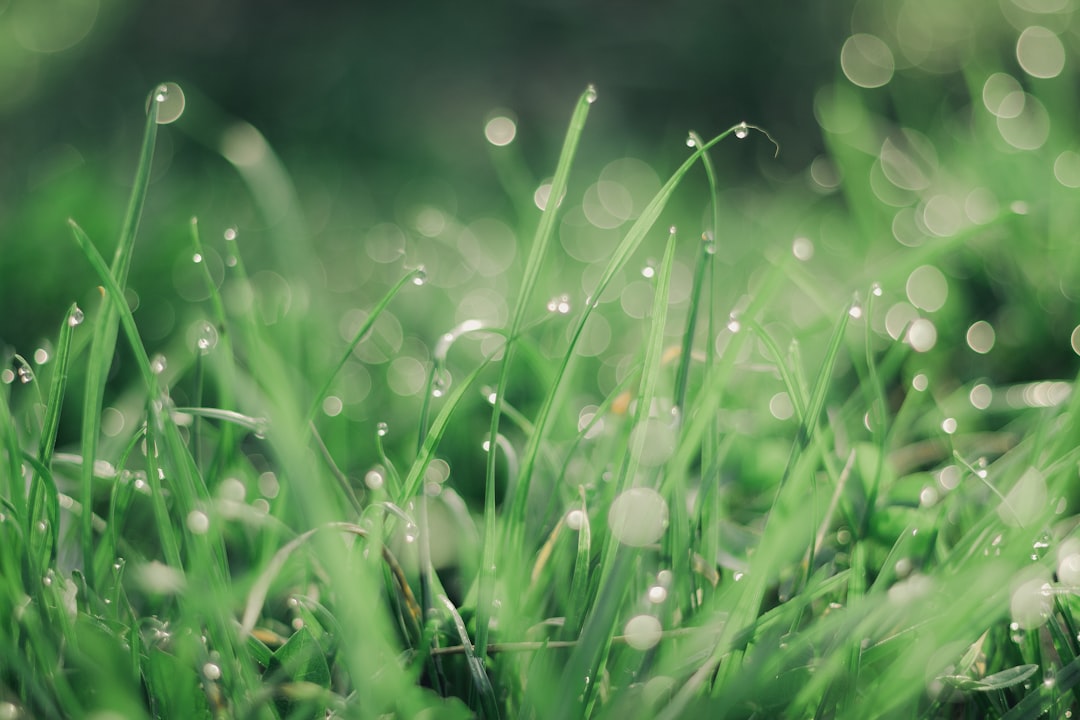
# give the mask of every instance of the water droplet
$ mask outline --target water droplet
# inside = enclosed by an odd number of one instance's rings
[[[1054,604],[1053,591],[1048,570],[1040,567],[1032,570],[1026,581],[1014,585],[1010,600],[1010,612],[1014,623],[1022,630],[1034,630],[1045,624],[1053,611]]]
[[[416,541],[419,533],[419,529],[415,523],[410,521],[406,525],[404,529],[404,539],[406,543],[412,543]]]
[[[702,234],[702,240],[704,252],[709,255],[713,255],[716,253],[717,249],[715,238],[711,231],[707,231]]]
[[[741,323],[735,313],[731,313],[729,316],[729,321],[726,326],[729,331],[733,333],[738,333],[741,329]]]
[[[44,348],[39,348],[35,350],[33,358],[36,365],[42,365],[48,362],[50,358],[50,355],[48,350]]]
[[[950,435],[955,433],[958,427],[956,419],[949,417],[944,420],[941,425],[942,429],[945,433]]]
[[[736,138],[741,139],[745,139],[749,134],[749,127],[745,122],[741,122],[735,129],[735,134]]]
[[[641,269],[641,274],[643,278],[650,279],[654,278],[656,274],[656,261],[650,258],[646,262],[645,266]]]
[[[689,134],[686,139],[686,145],[688,148],[692,148],[696,146],[696,140],[693,134]]]
[[[230,242],[235,242],[237,238],[238,232],[235,227],[228,227],[224,232],[223,236],[225,241]]]
[[[373,468],[366,473],[365,478],[365,483],[369,489],[377,491],[383,487],[385,483],[385,479],[381,469]]]
[[[549,312],[567,315],[571,310],[570,298],[568,294],[563,294],[550,299],[547,304],[547,309]]]
[[[209,528],[209,519],[205,512],[194,510],[187,515],[186,522],[188,530],[194,534],[199,535],[205,534]]]
[[[255,418],[254,436],[258,439],[265,439],[270,430],[270,423],[268,419],[264,418]]]
[[[168,124],[176,121],[183,113],[186,101],[183,91],[177,83],[169,82],[160,85],[156,88],[152,96],[153,101],[157,104],[157,124]]]
[[[34,373],[30,367],[25,365],[19,367],[17,372],[20,383],[27,384],[34,380]]]
[[[83,323],[85,318],[84,312],[76,306],[74,307],[67,320],[69,326],[75,327]]]
[[[668,525],[668,510],[667,503],[660,494],[650,488],[636,487],[627,490],[614,499],[610,507],[608,521],[611,531],[620,542],[633,547],[642,547],[657,542],[662,536]]]
[[[203,665],[202,672],[205,678],[212,681],[220,680],[222,673],[221,668],[215,664],[209,662]]]
[[[415,268],[412,272],[412,283],[416,286],[422,286],[428,281],[428,276],[425,267],[422,265]]]
[[[590,104],[594,103],[597,99],[598,94],[595,85],[589,84],[586,89],[585,93],[585,97],[586,101]]]
[[[376,432],[379,437],[384,437],[388,434],[389,430],[389,425],[385,422],[379,422],[376,427]]]
[[[624,627],[624,633],[628,645],[638,650],[647,650],[655,646],[660,640],[662,636],[662,625],[655,616],[642,614],[631,618]]]
[[[35,526],[36,530],[40,533],[44,533],[48,528],[48,524],[44,521],[39,521]]]
[[[920,505],[924,507],[930,507],[937,503],[938,499],[938,494],[936,488],[929,486],[922,489],[920,493]]]
[[[653,585],[647,592],[648,601],[654,604],[658,604],[662,603],[666,600],[668,593],[666,588],[660,585]]]
[[[849,316],[853,319],[861,319],[863,315],[863,308],[861,304],[855,299],[849,307],[848,312]]]
[[[159,375],[165,371],[167,367],[167,360],[163,354],[155,354],[150,361],[150,367],[153,373]]]
[[[50,570],[50,574],[45,576],[42,581],[45,586],[51,586],[53,583],[53,578]]]
[[[587,524],[587,518],[584,512],[579,509],[574,509],[567,513],[565,520],[566,526],[572,530],[579,531]]]
[[[9,384],[13,382],[15,378],[15,372],[10,369],[4,369],[0,374],[0,380],[5,384]]]
[[[431,390],[432,396],[438,398],[443,396],[449,389],[452,381],[452,377],[448,370],[444,368],[437,368],[434,372],[432,382],[432,386]]]
[[[193,262],[197,264],[202,263],[203,259],[203,257],[201,253],[196,252],[193,256]]]
[[[207,354],[216,347],[219,339],[218,331],[212,323],[204,321],[199,326],[196,344],[201,354]]]
[[[815,249],[812,241],[808,238],[800,236],[794,239],[792,245],[792,253],[799,261],[809,261],[813,257]]]

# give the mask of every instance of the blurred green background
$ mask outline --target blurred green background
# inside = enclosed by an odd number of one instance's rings
[[[154,188],[132,283],[137,291],[150,275],[165,271],[188,215],[210,223],[251,226],[250,201],[237,186],[236,173],[198,141],[213,145],[224,115],[247,121],[261,131],[293,177],[302,199],[308,230],[333,246],[355,242],[380,221],[399,221],[415,202],[447,201],[463,219],[508,209],[509,199],[497,182],[482,131],[486,115],[501,107],[513,112],[520,123],[517,145],[528,168],[550,174],[572,103],[588,82],[597,84],[603,101],[591,122],[582,157],[596,169],[621,155],[636,155],[665,172],[681,157],[688,128],[707,136],[744,119],[763,124],[782,139],[785,151],[770,173],[799,173],[822,148],[811,106],[815,88],[835,75],[836,53],[846,35],[850,8],[775,4],[771,10],[742,3],[538,2],[443,4],[232,2],[141,3],[118,0],[20,0],[0,3],[0,228],[3,239],[3,304],[21,310],[0,320],[0,339],[17,348],[39,340],[69,302],[73,285],[91,278],[81,262],[71,262],[65,219],[72,215],[103,245],[116,235],[139,138],[139,107],[154,82],[177,81],[189,96],[188,118],[163,132]]]
[[[191,362],[194,330],[206,315],[206,290],[192,261],[190,218],[198,217],[211,271],[238,312],[252,302],[300,356],[335,355],[386,288],[410,268],[423,263],[431,275],[430,292],[405,294],[346,368],[327,415],[361,422],[414,417],[425,366],[437,336],[465,318],[504,324],[538,212],[531,196],[552,171],[572,104],[589,82],[598,88],[557,238],[563,253],[550,262],[546,288],[580,303],[606,254],[658,186],[685,157],[687,130],[709,137],[743,120],[766,128],[782,147],[779,157],[761,135],[720,145],[720,255],[731,272],[717,301],[722,309],[739,307],[761,265],[794,252],[812,279],[817,316],[806,312],[805,297],[771,311],[780,339],[817,328],[852,296],[880,280],[885,294],[869,321],[883,347],[917,317],[929,318],[938,338],[921,358],[952,389],[984,379],[994,385],[1073,377],[1080,347],[1076,191],[1079,181],[1075,0],[869,0],[834,3],[653,2],[353,3],[230,2],[142,3],[119,0],[0,0],[0,305],[0,343],[6,357],[46,352],[70,301],[94,308],[97,282],[72,243],[65,220],[74,217],[108,255],[119,231],[143,123],[142,105],[155,82],[176,82],[187,97],[183,116],[161,129],[150,195],[135,255],[128,296],[147,347]],[[595,360],[594,392],[610,393],[639,342],[624,321],[639,316],[652,293],[630,275],[616,282],[606,336],[584,346]],[[675,276],[676,287],[688,287],[696,238],[711,225],[703,174],[678,193],[655,232],[676,223],[687,240]],[[229,287],[230,231],[253,279],[250,297]],[[485,122],[510,117],[517,136],[504,148],[485,139]]]

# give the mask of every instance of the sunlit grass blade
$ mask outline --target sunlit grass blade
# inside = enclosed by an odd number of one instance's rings
[[[489,447],[494,449],[499,432],[502,405],[508,386],[516,341],[532,301],[533,292],[554,233],[556,215],[567,188],[570,173],[590,107],[596,99],[596,89],[590,85],[579,99],[572,115],[552,181],[548,201],[543,211],[532,242],[507,335],[507,341],[497,387],[488,436]],[[484,512],[485,526],[477,611],[477,631],[476,636],[477,654],[482,658],[486,657],[488,637],[488,620],[490,616],[496,558],[497,528],[495,508],[495,484],[496,452],[488,452],[485,473],[485,497]],[[522,522],[522,514],[513,511],[507,521],[511,525]],[[515,480],[517,490],[521,492],[520,480]]]
[[[115,310],[110,302],[105,302],[96,323],[87,368],[81,434],[81,450],[84,460],[81,482],[80,501],[85,508],[93,507],[93,466],[96,456],[105,383],[115,348],[117,331]],[[156,99],[162,95],[160,86],[153,91],[149,104],[142,143],[133,186],[111,269],[117,285],[121,288],[125,286],[133,252],[134,243],[145,202],[157,133],[159,103]],[[83,515],[80,536],[85,566],[89,569],[91,586],[96,583],[93,574],[93,535],[89,512]]]

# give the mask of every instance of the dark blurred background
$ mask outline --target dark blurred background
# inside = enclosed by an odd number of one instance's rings
[[[464,216],[503,201],[482,132],[485,117],[496,108],[510,111],[519,120],[518,151],[541,178],[552,170],[572,104],[589,82],[601,93],[581,152],[585,166],[628,154],[644,157],[664,173],[685,155],[683,140],[691,128],[708,137],[744,119],[768,127],[784,146],[771,172],[801,172],[823,145],[812,107],[815,88],[837,76],[837,50],[850,31],[850,4],[703,2],[587,2],[415,3],[242,1],[136,2],[121,0],[0,0],[0,307],[0,344],[23,349],[49,334],[69,303],[95,282],[72,246],[64,220],[74,216],[107,253],[117,235],[141,131],[141,105],[154,82],[177,81],[188,95],[188,114],[177,127],[163,127],[154,177],[169,175],[169,191],[152,191],[134,277],[169,267],[148,248],[183,245],[187,216],[228,218],[227,206],[237,183],[233,169],[199,146],[199,117],[244,119],[262,132],[304,193],[313,186],[328,187],[367,216],[350,220],[354,232],[392,215],[403,189],[427,182],[476,185],[455,188]],[[728,154],[737,169],[772,150]]]

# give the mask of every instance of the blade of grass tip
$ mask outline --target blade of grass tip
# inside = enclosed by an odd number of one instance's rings
[[[589,85],[578,101],[572,116],[556,166],[548,201],[543,210],[531,246],[505,345],[503,361],[497,384],[488,437],[490,451],[487,455],[485,470],[485,487],[483,556],[478,583],[477,626],[477,653],[482,658],[486,657],[488,637],[488,621],[493,593],[497,538],[495,506],[495,491],[496,447],[503,402],[508,385],[516,340],[532,300],[533,293],[539,278],[541,266],[554,234],[556,216],[567,186],[570,172],[590,108],[597,98],[596,87]],[[523,522],[523,516],[512,514],[506,521],[511,524]]]
[[[95,328],[93,341],[87,366],[81,437],[81,450],[84,461],[80,478],[80,500],[84,508],[93,508],[93,467],[96,456],[105,383],[114,352],[117,332],[115,312],[109,303],[105,303]],[[163,85],[154,89],[149,105],[141,149],[131,193],[112,267],[120,287],[125,285],[136,235],[145,201],[156,140],[159,104],[166,99]],[[87,573],[93,566],[93,532],[90,520],[92,513],[84,512],[80,529],[80,537]],[[91,575],[88,579],[91,586],[96,586],[96,578]]]
[[[61,326],[55,357],[54,369],[51,381],[39,446],[38,458],[44,466],[48,466],[54,449],[62,406],[66,390],[71,352],[72,337],[74,328],[83,322],[83,313],[74,302],[70,307]]]
[[[401,278],[378,302],[355,334],[331,373],[326,378],[308,410],[305,425],[313,421],[338,374],[345,365],[357,346],[367,335],[374,323],[402,288],[410,281],[414,281],[423,276],[423,268],[416,268]]]
[[[465,623],[457,609],[449,598],[441,594],[438,599],[451,616],[465,654],[470,675],[480,700],[481,718],[499,718],[499,713],[493,687],[487,675],[484,663],[480,658],[469,638]]]

